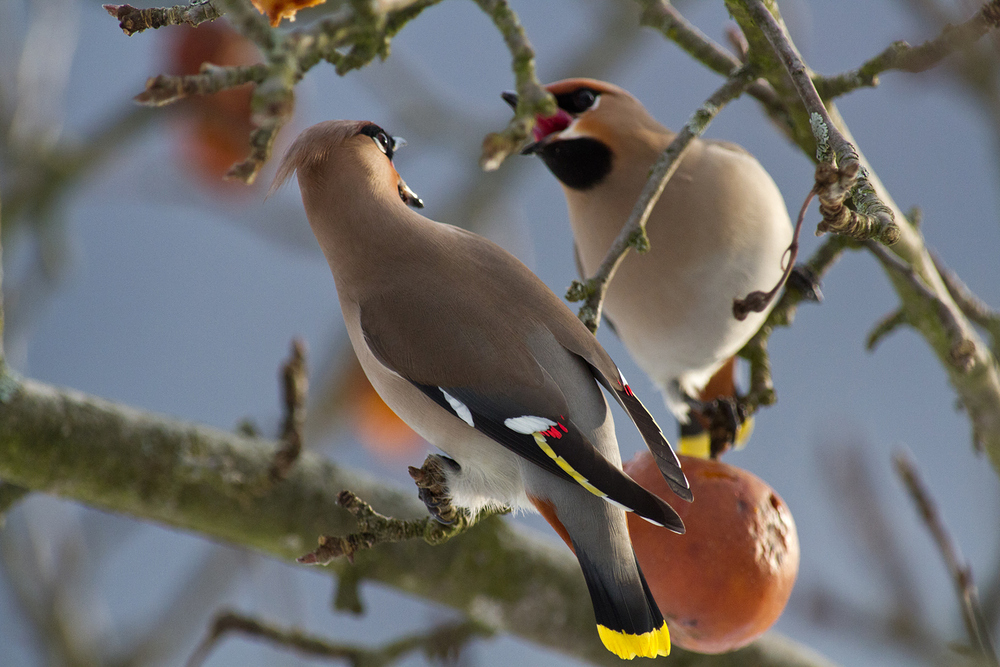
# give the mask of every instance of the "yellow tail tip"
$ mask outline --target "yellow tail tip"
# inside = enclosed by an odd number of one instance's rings
[[[682,435],[678,443],[678,447],[679,453],[688,456],[706,459],[710,457],[710,437],[707,431],[702,431],[693,435]]]
[[[706,459],[710,457],[711,448],[710,437],[708,431],[702,431],[696,434],[681,436],[678,445],[679,454]],[[746,419],[736,432],[734,445],[735,449],[743,449],[753,433],[754,427],[754,418],[751,416]]]
[[[606,648],[620,658],[630,660],[638,656],[652,658],[669,655],[671,646],[668,627],[665,622],[660,628],[641,634],[631,634],[613,630],[601,625],[597,625],[599,635]]]
[[[753,433],[754,427],[754,418],[752,416],[746,418],[738,430],[736,436],[734,445],[736,449],[743,449]]]

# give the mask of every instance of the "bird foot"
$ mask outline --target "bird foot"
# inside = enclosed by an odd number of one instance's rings
[[[814,270],[805,264],[797,264],[791,271],[787,280],[787,287],[799,291],[805,300],[820,303],[823,301],[823,296],[820,281]]]
[[[692,412],[692,417],[697,419],[708,432],[710,441],[710,457],[715,460],[722,454],[732,448],[738,433],[747,418],[746,407],[733,397],[722,396],[709,401],[702,401],[688,398],[687,400]]]
[[[460,469],[459,464],[452,459],[431,453],[426,459],[422,467],[418,468],[411,466],[407,469],[419,489],[418,496],[433,517],[442,524],[453,525],[459,517],[459,509],[453,506],[447,485],[446,468],[455,471]]]

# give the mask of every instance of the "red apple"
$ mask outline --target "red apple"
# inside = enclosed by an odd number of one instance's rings
[[[683,456],[679,457],[694,494],[694,502],[676,501],[649,452],[642,452],[623,466],[626,472],[641,485],[672,503],[687,527],[686,535],[679,535],[653,525],[631,512],[628,516],[628,526],[636,555],[653,595],[670,629],[672,641],[682,648],[703,653],[722,653],[745,646],[770,628],[783,611],[797,576],[800,552],[795,525],[788,507],[770,486],[751,473],[718,461]]]

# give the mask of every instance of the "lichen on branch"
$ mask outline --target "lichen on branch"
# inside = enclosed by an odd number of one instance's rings
[[[285,481],[258,495],[248,481],[266,477],[276,444],[167,418],[29,380],[13,380],[14,388],[0,404],[0,478],[12,484],[234,543],[291,562],[320,534],[349,534],[355,520],[336,503],[337,490],[350,487],[382,510],[396,516],[425,517],[425,509],[409,494],[381,484],[362,473],[345,470],[306,451]],[[377,581],[407,593],[444,604],[478,619],[486,611],[493,627],[596,664],[618,667],[620,660],[604,648],[597,636],[589,595],[574,556],[566,547],[513,528],[492,516],[454,540],[433,547],[418,539],[384,544],[380,548],[357,554],[355,566],[335,561],[328,569],[334,575],[349,567],[358,580]],[[677,650],[670,660],[686,667],[715,667],[739,661],[769,667],[830,667],[828,660],[771,632],[762,639],[736,653],[723,656],[701,656]]]
[[[223,15],[223,11],[214,5],[211,0],[202,1],[178,5],[166,8],[153,8],[139,9],[128,4],[120,5],[108,4],[102,5],[105,10],[119,21],[119,26],[126,35],[130,36],[148,29],[155,29],[167,26],[185,24],[195,26],[203,22],[216,20]]]
[[[842,173],[857,175],[854,192],[855,210],[824,226],[820,231],[830,231],[845,235],[859,241],[875,239],[889,246],[898,240],[899,232],[891,209],[878,196],[860,165],[856,148],[837,128],[816,89],[809,71],[780,21],[771,13],[762,0],[747,0],[743,3],[750,18],[763,35],[784,67],[801,101],[810,117],[810,123],[817,146],[817,159],[822,162],[828,162]]]

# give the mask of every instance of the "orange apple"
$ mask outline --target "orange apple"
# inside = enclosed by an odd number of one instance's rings
[[[635,552],[653,595],[669,627],[673,643],[682,648],[702,653],[720,653],[738,649],[756,639],[775,623],[787,603],[797,575],[800,552],[795,525],[788,507],[768,484],[746,471],[715,460],[679,456],[695,497],[692,503],[679,502],[666,484],[649,452],[642,452],[624,465],[624,470],[641,485],[672,503],[685,523],[688,532],[681,536],[654,525],[629,512],[628,525]]]

